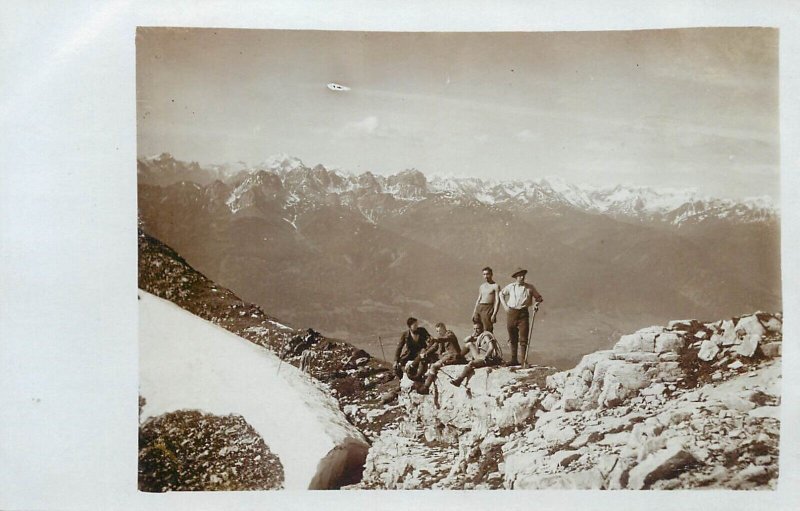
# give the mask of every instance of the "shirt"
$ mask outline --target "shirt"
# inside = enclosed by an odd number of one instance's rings
[[[542,300],[542,296],[538,292],[535,287],[527,282],[521,285],[516,282],[514,282],[504,287],[501,293],[508,307],[514,309],[523,309],[531,306],[534,297],[537,302]]]
[[[414,340],[409,331],[407,330],[402,334],[395,354],[395,361],[407,361],[413,359],[421,350],[425,348],[430,335],[425,328],[419,327],[417,334],[417,340]]]
[[[477,336],[471,335],[464,339],[465,344],[470,343],[474,343],[480,356],[485,359],[498,356],[496,348],[496,339],[491,332],[485,331]],[[468,357],[473,358],[471,351]]]
[[[444,336],[439,338],[435,338],[439,347],[438,348],[439,353],[442,354],[446,352],[458,355],[462,352],[457,338],[455,334],[451,331],[447,330]]]

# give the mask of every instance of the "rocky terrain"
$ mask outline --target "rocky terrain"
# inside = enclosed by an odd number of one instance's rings
[[[479,370],[465,389],[451,386],[443,374],[431,395],[417,395],[404,380],[398,408],[403,410],[401,421],[385,429],[372,444],[362,482],[353,488],[600,489],[683,489],[694,488],[775,489],[778,478],[781,328],[781,315],[761,314],[704,324],[694,321],[674,321],[666,327],[652,327],[622,337],[612,349],[587,355],[573,370],[554,373],[547,368]],[[445,368],[454,374],[460,367]]]
[[[398,382],[387,365],[347,343],[286,326],[195,271],[170,248],[140,232],[140,287],[157,295],[170,297],[176,303],[259,345],[283,355],[285,362],[302,368],[328,388],[348,418],[371,443],[361,481],[347,488],[484,488],[488,489],[561,488],[645,489],[706,488],[770,489],[777,485],[782,331],[782,315],[760,312],[710,323],[693,320],[674,321],[663,327],[649,327],[621,337],[611,349],[590,353],[567,372],[541,366],[525,370],[501,367],[478,370],[468,383],[456,389],[447,379],[461,370],[460,366],[444,367],[429,395],[416,394],[407,378]]]
[[[139,439],[139,487],[141,491],[153,492],[197,490],[222,490],[233,491],[282,489],[284,474],[280,460],[269,450],[264,441],[241,416],[233,415],[220,417],[195,411],[178,411],[148,419],[141,425]]]

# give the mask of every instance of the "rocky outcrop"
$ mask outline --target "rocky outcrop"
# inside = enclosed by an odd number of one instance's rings
[[[672,321],[665,327],[650,327],[622,337],[612,349],[586,355],[576,367],[563,373],[540,367],[515,371],[508,368],[480,369],[464,389],[453,387],[441,373],[432,394],[417,395],[406,380],[402,383],[399,403],[385,409],[402,410],[399,421],[376,438],[368,456],[361,488],[653,489],[700,488],[773,489],[777,481],[779,433],[781,314],[760,313],[710,324],[691,320]],[[444,368],[454,375],[460,367]]]

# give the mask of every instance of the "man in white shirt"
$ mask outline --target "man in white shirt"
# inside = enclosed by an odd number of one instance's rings
[[[527,352],[527,347],[529,331],[529,308],[535,300],[537,305],[543,301],[542,296],[533,285],[525,282],[527,270],[518,268],[511,276],[517,280],[503,288],[499,295],[500,301],[507,312],[507,327],[511,352],[511,359],[508,366],[520,366],[517,350],[519,344],[523,354]]]

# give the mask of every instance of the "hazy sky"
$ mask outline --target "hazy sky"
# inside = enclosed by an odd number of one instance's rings
[[[241,160],[254,164],[278,152],[300,157],[308,166],[318,163],[358,173],[365,171],[387,174],[414,167],[426,172],[493,178],[522,179],[556,175],[573,182],[692,187],[715,196],[738,197],[768,194],[778,199],[779,137],[778,120],[778,32],[771,29],[694,29],[609,32],[497,33],[417,33],[178,29],[147,28],[137,33],[138,152],[142,157],[167,151],[180,159],[211,163]],[[330,81],[349,87],[349,91],[330,91],[326,86]]]

